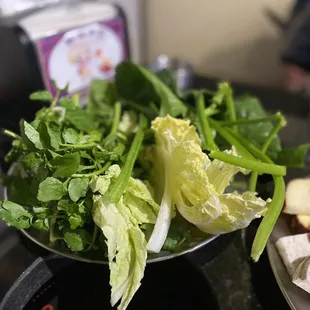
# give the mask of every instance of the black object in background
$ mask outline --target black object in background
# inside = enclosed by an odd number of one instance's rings
[[[281,55],[281,59],[286,63],[295,65],[305,70],[306,71],[310,71],[310,1],[301,0],[297,1],[292,13],[292,17],[285,30]]]

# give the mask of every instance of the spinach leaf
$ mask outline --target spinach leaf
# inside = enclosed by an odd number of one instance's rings
[[[264,109],[259,101],[256,97],[246,95],[235,99],[235,107],[236,111],[237,119],[246,119],[251,120],[263,118],[268,117]],[[269,134],[274,127],[272,122],[261,122],[261,123],[245,125],[239,125],[238,128],[239,133],[245,137],[255,145],[256,147],[261,148]],[[266,154],[274,160],[276,160],[278,154],[281,150],[280,138],[277,134],[272,141]]]
[[[163,115],[169,114],[174,117],[181,115],[185,116],[187,112],[187,106],[154,74],[153,74],[146,69],[138,65],[136,65],[128,61],[126,61],[117,66],[115,80],[117,91],[122,98],[136,102],[136,103],[145,105],[154,102],[160,105],[160,115],[165,116]]]
[[[7,201],[1,201],[0,204],[0,218],[10,225],[13,226],[18,229],[26,229],[30,227],[31,226],[31,222],[33,217],[31,213],[28,211],[22,206],[13,202]]]
[[[173,76],[171,71],[167,69],[164,69],[156,73],[156,76],[165,84],[172,90],[172,92],[178,96],[181,95],[180,92],[180,91],[177,87],[176,81],[175,80]]]
[[[88,188],[89,180],[88,178],[75,178],[70,181],[68,188],[68,192],[70,197],[72,201],[76,202],[77,201],[82,197],[85,197],[86,193]]]
[[[56,200],[60,200],[66,193],[67,192],[65,187],[63,183],[57,179],[52,177],[49,177],[39,184],[39,189],[37,197],[38,200],[45,202]]]
[[[43,149],[43,146],[40,139],[40,135],[38,131],[32,126],[27,122],[24,120],[23,119],[20,123],[20,129],[23,143],[30,149]]]
[[[285,148],[281,150],[278,154],[277,161],[276,159],[277,164],[279,164],[284,165],[288,167],[299,168],[303,168],[305,165],[306,159],[308,154],[310,150],[310,144],[304,144],[297,147],[291,148]]]
[[[57,157],[52,159],[50,162],[55,169],[54,176],[55,177],[70,177],[70,176],[78,171],[80,163],[80,156],[78,152],[74,152],[76,153],[65,154],[67,155]]]

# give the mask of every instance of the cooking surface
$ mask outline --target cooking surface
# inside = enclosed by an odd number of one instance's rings
[[[181,309],[179,304],[170,302],[177,299],[185,304],[189,297],[198,301],[202,293],[195,285],[199,282],[198,288],[203,286],[204,301],[210,301],[208,309],[235,310],[271,310],[278,309],[285,310],[289,309],[276,283],[265,252],[262,256],[259,263],[253,264],[249,258],[249,253],[258,222],[254,222],[248,229],[220,237],[211,244],[189,255],[185,258],[148,266],[145,277],[145,283],[142,283],[141,292],[133,302],[139,303],[139,298],[142,298],[141,303],[131,309],[139,309],[146,300],[150,303],[155,299],[154,306],[159,305],[160,309]],[[237,94],[246,92],[256,95],[262,99],[264,106],[273,111],[281,109],[287,118],[289,126],[282,131],[282,142],[286,146],[309,141],[310,131],[308,114],[309,110],[308,102],[302,98],[275,91],[270,91],[238,85],[233,85]],[[19,233],[0,222],[0,301],[20,274],[39,256],[45,256],[49,254],[23,238]],[[177,288],[183,281],[189,295],[186,296],[186,290],[167,290],[166,295],[162,295],[162,303],[156,304],[160,298],[158,294],[152,294],[150,286],[154,276],[154,283],[160,286],[160,272],[165,272],[162,279],[163,287],[172,287],[174,280]],[[202,271],[205,277],[205,282],[198,276],[199,280],[190,279],[188,273],[189,264],[184,261],[188,260]],[[63,288],[55,287],[46,303],[55,302],[65,295],[71,296],[63,293]],[[195,82],[196,88],[205,87],[215,88],[215,81],[203,78],[196,78]],[[95,268],[99,269],[104,267],[81,265],[81,276],[85,274],[84,280],[89,283],[86,271]],[[108,281],[104,270],[100,270],[101,274],[102,291],[108,289]],[[70,269],[66,269],[59,273],[59,277],[69,278]],[[7,145],[7,144],[0,140],[1,158]],[[301,172],[293,169],[289,174],[289,178],[297,175]],[[305,175],[309,173],[309,169],[305,169],[301,174]],[[103,301],[96,309],[103,307]],[[73,309],[67,301],[68,309]],[[74,282],[79,282],[75,277]],[[193,282],[192,286],[187,284]],[[80,296],[82,292],[75,295]],[[97,283],[95,279],[93,284]]]
[[[211,294],[210,289],[202,273],[197,270],[194,266],[184,259],[178,259],[161,264],[150,264],[146,270],[144,282],[137,294],[130,304],[128,309],[178,309],[182,310],[203,308],[204,309],[218,309],[215,299]],[[109,270],[104,266],[80,263],[73,263],[62,272],[50,280],[37,292],[34,295],[24,309],[27,310],[40,309],[47,305],[52,305],[56,310],[75,309],[85,309],[94,310],[99,308],[104,309],[113,309],[110,305]],[[205,299],[206,295],[211,297]]]
[[[248,254],[256,229],[254,224],[246,232],[239,232],[223,236],[211,245],[204,248],[183,259],[179,259],[148,265],[140,293],[136,296],[130,309],[144,309],[149,301],[154,309],[188,309],[191,297],[193,301],[192,306],[201,299],[201,302],[209,301],[207,309],[219,310],[272,310],[276,309],[289,310],[287,305],[276,283],[265,254],[261,257],[261,261],[256,265],[250,263]],[[85,303],[86,294],[92,299],[88,306],[89,310],[98,309],[99,303],[103,307],[109,303],[107,270],[105,266],[82,264],[78,267],[73,272],[66,268],[39,290],[33,297],[25,309],[39,309],[48,304],[52,305],[57,309],[76,309],[73,305]],[[47,254],[25,240],[20,240],[0,261],[0,299],[22,271],[34,261],[36,253]],[[187,260],[200,269],[205,277],[205,281],[194,273]],[[91,274],[95,275],[90,282],[89,278]],[[183,289],[174,289],[181,284]],[[162,299],[161,307],[159,301],[160,295]],[[82,286],[76,286],[80,280]],[[11,232],[12,237],[15,232]],[[188,306],[182,308],[181,305]]]

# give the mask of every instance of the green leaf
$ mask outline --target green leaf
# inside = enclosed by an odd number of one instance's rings
[[[187,223],[181,216],[176,216],[172,221],[169,230],[167,238],[164,244],[163,249],[166,250],[171,251],[175,249],[178,245],[181,242],[185,239],[188,239],[191,235],[191,233],[189,227]]]
[[[21,153],[23,146],[22,142],[19,140],[13,140],[12,145],[12,146],[11,150],[7,153],[5,157],[5,161],[6,163],[10,162],[17,161],[21,155]]]
[[[163,246],[163,250],[169,251],[173,251],[177,246],[178,244],[178,240],[170,237],[167,237]]]
[[[40,218],[40,219],[35,220],[33,224],[31,225],[35,228],[42,231],[49,231],[49,222],[47,218],[43,219]]]
[[[84,223],[84,221],[81,215],[77,214],[73,214],[75,215],[70,216],[68,220],[70,224],[70,228],[74,230],[79,227],[83,227]]]
[[[72,128],[67,128],[69,129],[65,129],[62,135],[65,142],[66,143],[71,144],[75,144],[79,142],[79,136],[77,132]]]
[[[42,101],[52,101],[53,99],[51,94],[47,91],[38,91],[33,93],[32,93],[29,98],[32,100],[37,101],[35,100]]]
[[[48,178],[39,184],[39,189],[37,197],[40,201],[46,202],[54,200],[59,200],[66,194],[66,190],[63,183],[57,179],[52,177],[48,177]]]
[[[160,113],[162,116],[168,114],[175,117],[181,115],[185,116],[187,112],[187,107],[157,76],[141,66],[136,65],[128,61],[126,61],[117,66],[116,71],[116,76],[115,81],[118,93],[124,99],[133,101],[136,103],[145,105],[151,102],[154,102],[160,105]]]
[[[266,112],[257,98],[252,96],[243,96],[235,99],[235,107],[236,111],[237,119],[246,119],[251,120],[255,119],[264,118],[267,116]],[[261,122],[261,123],[245,125],[238,125],[238,132],[243,136],[253,143],[256,147],[261,148],[263,145],[267,137],[273,128],[272,122]],[[272,141],[267,151],[267,155],[273,159],[277,159],[277,155],[281,150],[281,144],[280,139],[277,134]]]
[[[57,209],[61,211],[64,211],[70,215],[75,213],[78,212],[78,208],[77,204],[72,202],[68,200],[63,199],[59,201],[57,205]]]
[[[40,219],[46,219],[49,213],[50,209],[46,207],[33,207],[33,211],[37,218],[38,217]]]
[[[225,82],[223,82],[218,84],[218,88],[216,92],[214,94],[212,98],[212,103],[214,106],[218,106],[223,104],[226,96],[227,96],[227,94],[231,92],[231,88],[229,84]]]
[[[64,231],[64,240],[69,248],[73,251],[82,251],[85,247],[85,245],[90,244],[90,240],[91,238],[90,236],[85,230],[81,229],[72,230],[72,229],[65,228]]]
[[[68,110],[73,109],[77,108],[76,107],[76,105],[74,103],[73,99],[67,96],[63,97],[59,100],[60,107],[61,106]]]
[[[23,119],[20,123],[20,127],[22,139],[24,144],[30,149],[42,149],[44,148],[40,140],[40,135],[38,131],[27,122],[24,120]]]
[[[120,157],[123,154],[120,154],[120,155],[114,152],[111,152],[104,149],[105,150],[98,150],[94,149],[93,151],[93,155],[96,160],[96,161],[100,162],[113,161],[118,161]]]
[[[49,172],[47,167],[45,165],[44,159],[42,159],[38,153],[32,152],[26,155],[22,160],[22,165],[25,170],[31,175],[40,181],[42,181],[47,177]]]
[[[179,96],[180,91],[177,87],[176,81],[175,80],[173,76],[171,71],[167,69],[164,69],[156,73],[157,77],[165,84],[178,96]]]
[[[75,178],[70,181],[68,188],[68,192],[70,197],[72,201],[76,202],[77,201],[82,197],[85,197],[88,187],[89,181],[87,178]]]
[[[57,153],[51,150],[48,150],[48,153],[52,156],[50,157],[54,158],[61,156]]]
[[[41,122],[38,127],[38,131],[40,135],[41,140],[44,144],[45,148],[47,148],[57,150],[59,149],[59,144],[61,143],[61,139],[60,132],[57,130],[52,128],[45,123],[43,122]]]
[[[78,152],[74,152],[76,153],[67,154],[61,157],[60,156],[53,159],[50,162],[53,166],[55,168],[54,177],[69,177],[73,174],[78,171],[80,163],[80,156]]]
[[[115,84],[104,80],[95,79],[91,81],[89,100],[88,104],[88,108],[89,108],[93,110],[97,110],[101,108],[105,109],[108,105],[112,107],[117,100],[117,96]]]
[[[89,155],[86,151],[82,151],[81,150],[80,155],[81,158],[89,160],[90,162],[94,162],[95,161],[93,157]]]
[[[60,211],[64,211],[65,213],[68,217],[68,222],[70,223],[70,227],[71,229],[75,229],[78,227],[83,227],[87,216],[88,216],[83,205],[78,205],[68,200],[60,200],[57,205],[57,209]]]
[[[99,142],[102,138],[102,134],[101,132],[96,130],[92,130],[86,135],[81,136],[79,139],[79,144],[84,144],[92,142]]]
[[[2,219],[8,224],[17,228],[18,229],[26,229],[30,227],[31,225],[31,221],[33,217],[24,207],[20,205],[10,201],[1,201],[0,204],[0,218]]]
[[[18,177],[13,177],[13,181],[10,185],[9,188],[9,192],[10,200],[14,201],[16,203],[23,205],[31,206],[39,204],[38,203],[37,197],[38,189],[38,181],[32,178],[27,178],[23,179]]]
[[[68,121],[75,127],[79,130],[86,132],[91,131],[95,126],[94,120],[92,116],[84,110],[77,108],[78,109],[71,110],[67,110],[65,116]]]
[[[304,144],[297,147],[291,148],[286,148],[281,150],[278,155],[276,162],[278,164],[284,165],[288,167],[299,168],[304,168],[307,155],[308,155],[310,148],[310,144]]]
[[[36,119],[30,123],[31,126],[37,130],[38,130],[38,128],[41,122],[41,120]]]

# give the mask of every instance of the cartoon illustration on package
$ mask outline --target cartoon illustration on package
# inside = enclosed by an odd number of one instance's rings
[[[77,73],[82,80],[91,76],[92,76],[92,72],[90,66],[91,60],[92,62],[91,52],[90,48],[85,44],[84,43],[80,43],[78,44],[72,44],[68,50],[68,60],[70,64],[73,64],[77,66]]]
[[[101,49],[97,49],[95,53],[95,57],[97,57],[99,62],[99,71],[104,74],[106,74],[110,72],[113,68],[113,64],[111,59],[107,57],[103,54],[103,50]]]
[[[115,73],[115,66],[125,58],[122,37],[118,36],[114,29],[99,23],[95,23],[78,29],[74,29],[50,39],[51,45],[49,48],[47,63],[49,77],[57,82],[57,85],[62,88],[69,83],[69,93],[87,91],[90,83],[93,78],[106,79],[108,80],[113,78]]]

